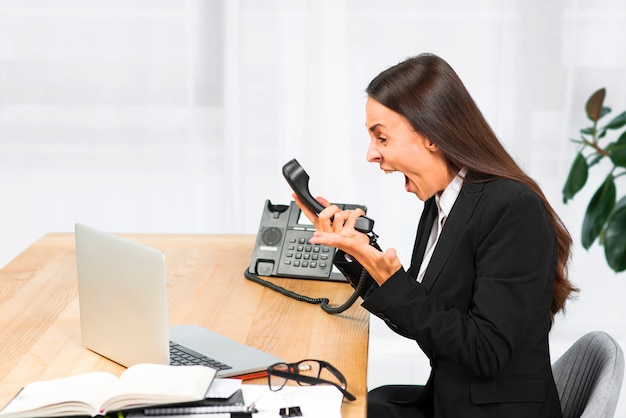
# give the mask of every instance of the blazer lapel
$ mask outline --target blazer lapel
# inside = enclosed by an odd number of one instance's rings
[[[449,255],[454,248],[457,242],[457,237],[461,235],[462,231],[466,226],[482,193],[484,183],[465,183],[446,221],[422,281],[422,283],[429,291],[436,281],[443,266],[444,266]]]

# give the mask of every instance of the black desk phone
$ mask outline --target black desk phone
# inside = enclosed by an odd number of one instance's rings
[[[330,313],[338,313],[350,307],[358,296],[357,292],[340,308],[327,307],[328,299],[312,299],[292,292],[259,278],[258,276],[272,276],[289,278],[346,281],[345,277],[339,272],[333,269],[333,258],[337,249],[328,246],[311,244],[310,239],[316,229],[293,201],[288,205],[274,205],[270,200],[266,200],[263,210],[255,247],[249,268],[244,273],[246,277],[297,299],[312,303],[321,303],[324,310]],[[297,160],[293,159],[283,166],[283,175],[297,196],[315,213],[320,213],[324,208],[309,192],[309,177]],[[357,219],[355,229],[368,235],[372,245],[376,246],[376,235],[372,229],[375,221],[363,216]],[[358,208],[366,212],[367,208],[365,205],[334,203],[342,209],[352,210]]]
[[[341,281],[347,281],[340,272],[333,272],[332,263],[336,250],[332,247],[311,244],[309,240],[313,235],[315,228],[302,212],[295,202],[291,202],[289,206],[283,205],[274,205],[270,200],[266,200],[263,211],[249,272],[263,276],[272,276],[303,279],[311,279]],[[354,209],[359,208],[366,210],[365,206],[342,204],[336,204],[343,209]]]

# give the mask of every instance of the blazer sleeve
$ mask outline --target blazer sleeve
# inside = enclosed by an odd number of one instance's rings
[[[355,290],[361,279],[361,275],[363,268],[359,263],[351,258],[352,257],[341,250],[337,250],[333,259],[333,263],[346,278]],[[434,197],[425,202],[424,209],[421,215],[418,227],[418,236],[425,233],[426,225],[430,231],[430,225],[436,213],[435,199]],[[372,277],[368,274],[360,296],[364,299],[379,287]],[[422,252],[418,253],[420,248],[417,244],[414,250],[412,258],[422,258],[425,244],[421,248]],[[377,250],[383,250],[376,245]]]
[[[471,259],[474,266],[456,263],[455,253],[450,256],[437,281],[438,286],[454,286],[457,280],[473,280],[473,294],[467,309],[439,298],[436,291],[418,282],[403,269],[395,274],[364,301],[363,306],[382,319],[395,331],[416,341],[433,362],[443,359],[471,368],[475,374],[486,377],[495,376],[506,365],[531,324],[538,320],[550,323],[549,314],[556,259],[556,237],[541,200],[536,194],[525,188],[518,188],[515,193],[484,193],[453,252],[463,252],[457,259]]]

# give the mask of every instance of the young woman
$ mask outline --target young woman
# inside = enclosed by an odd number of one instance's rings
[[[454,70],[443,59],[424,53],[383,71],[367,87],[366,123],[371,139],[367,153],[368,161],[378,164],[383,172],[400,172],[404,174],[406,190],[425,202],[418,228],[410,267],[403,267],[392,247],[381,252],[369,245],[368,237],[354,230],[354,224],[361,211],[342,211],[319,198],[326,209],[317,216],[298,202],[317,229],[311,242],[338,247],[335,263],[355,286],[364,268],[369,274],[362,306],[385,321],[396,333],[414,340],[430,360],[432,370],[426,385],[386,386],[372,390],[368,397],[368,417],[535,417],[561,417],[561,409],[551,370],[548,336],[555,315],[562,309],[574,288],[566,276],[572,238],[535,182],[522,171],[500,143]]]

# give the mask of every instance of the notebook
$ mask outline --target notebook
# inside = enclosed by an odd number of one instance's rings
[[[216,360],[227,368],[218,367],[217,377],[241,376],[263,371],[276,362],[283,362],[279,358],[194,324],[188,324],[169,328],[168,323],[165,259],[161,251],[81,224],[76,224],[75,233],[81,332],[83,346],[126,367],[140,363],[177,364],[170,360],[170,343],[188,352],[196,353]]]

